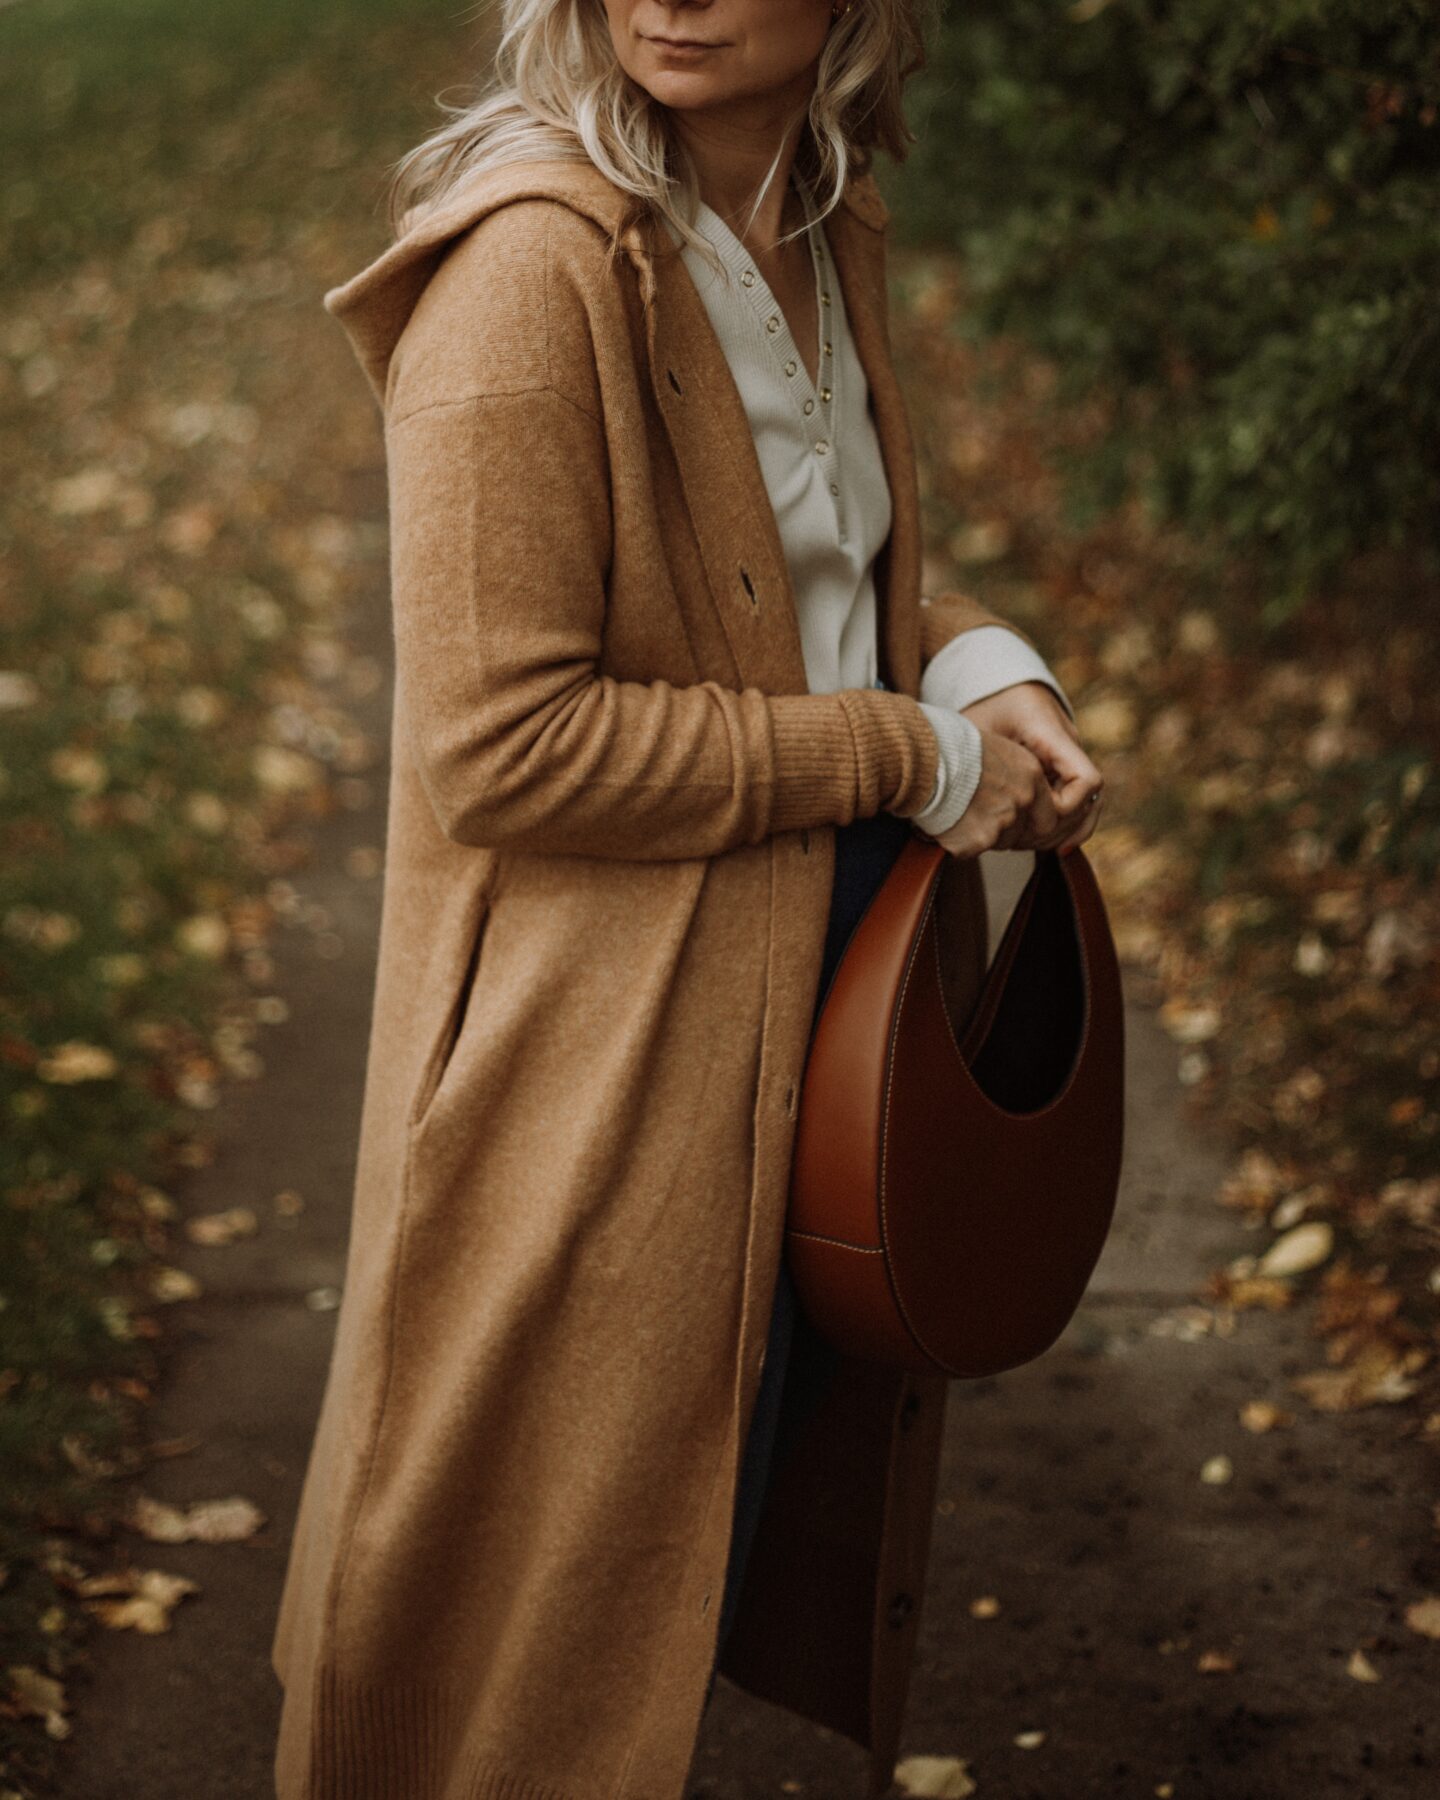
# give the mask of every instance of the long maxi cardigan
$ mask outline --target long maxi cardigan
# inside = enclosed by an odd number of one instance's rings
[[[856,177],[824,227],[867,378],[895,511],[879,576],[883,690],[808,693],[786,565],[739,396],[692,280],[658,223],[586,160],[546,159],[485,173],[325,301],[348,331],[384,413],[391,510],[396,683],[382,926],[344,1294],[272,1644],[285,1695],[274,1769],[279,1800],[681,1800],[710,1671],[741,1447],[753,1406],[779,1259],[795,1113],[827,919],[835,825],[882,809],[913,816],[933,792],[937,740],[915,697],[924,660],[964,629],[1005,622],[958,593],[921,606],[918,498],[912,445],[887,343],[884,204],[871,176]],[[924,1579],[946,1385],[832,1358],[801,1448],[770,1488],[723,1672],[868,1747],[877,1792],[895,1755]],[[986,931],[978,869],[965,861],[948,884],[957,942],[978,979]]]

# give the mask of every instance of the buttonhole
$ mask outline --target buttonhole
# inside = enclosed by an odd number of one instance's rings
[[[887,1622],[893,1630],[903,1626],[914,1610],[914,1602],[912,1596],[901,1591],[894,1596],[887,1611]]]

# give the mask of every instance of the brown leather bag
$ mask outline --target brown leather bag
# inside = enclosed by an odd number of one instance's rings
[[[802,1305],[820,1334],[849,1355],[914,1372],[974,1378],[1010,1369],[1043,1353],[1059,1336],[1079,1304],[1110,1228],[1123,1156],[1124,1008],[1117,957],[1095,875],[1082,850],[1040,852],[967,1017],[955,1018],[956,975],[947,958],[937,897],[957,859],[919,832],[907,843],[846,945],[812,1035],[800,1096],[786,1231],[786,1254]]]

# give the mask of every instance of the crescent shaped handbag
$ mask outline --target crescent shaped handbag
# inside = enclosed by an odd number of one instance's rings
[[[979,869],[964,877],[944,847],[918,832],[908,841],[852,933],[818,1012],[801,1084],[786,1224],[786,1255],[801,1304],[820,1335],[848,1355],[912,1372],[971,1378],[1002,1372],[1037,1357],[1057,1339],[1078,1306],[1110,1230],[1123,1149],[1124,1019],[1118,961],[1099,887],[1082,850],[1036,852],[1034,866],[964,1017],[945,929],[947,891],[973,912]]]

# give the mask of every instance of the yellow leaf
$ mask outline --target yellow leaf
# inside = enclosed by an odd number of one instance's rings
[[[112,1078],[117,1074],[120,1064],[112,1052],[103,1047],[72,1039],[55,1047],[37,1064],[36,1072],[40,1080],[56,1084],[71,1084],[92,1080]]]
[[[61,1741],[70,1735],[71,1725],[62,1712],[67,1705],[61,1684],[26,1665],[11,1665],[8,1670],[11,1686],[11,1702],[18,1707],[22,1716],[31,1715],[41,1717],[47,1737]]]
[[[1277,1277],[1293,1275],[1313,1269],[1328,1260],[1334,1248],[1334,1235],[1331,1225],[1322,1221],[1309,1221],[1295,1227],[1273,1242],[1261,1258],[1256,1273],[1263,1277]]]
[[[190,1218],[185,1223],[186,1234],[192,1242],[208,1246],[222,1246],[231,1244],[239,1238],[254,1235],[258,1228],[258,1219],[253,1209],[240,1206]]]
[[[1258,1434],[1294,1423],[1294,1415],[1265,1400],[1252,1400],[1240,1408],[1239,1419],[1246,1430]]]
[[[1124,749],[1134,742],[1139,726],[1138,714],[1133,703],[1123,696],[1113,696],[1092,701],[1078,709],[1076,724],[1083,741],[1092,750],[1107,751]]]
[[[133,1503],[128,1518],[130,1526],[152,1541],[170,1542],[197,1541],[215,1543],[239,1541],[250,1538],[267,1521],[264,1513],[249,1500],[239,1496],[192,1503],[183,1509],[140,1494]]]
[[[151,1296],[159,1302],[172,1302],[196,1298],[205,1291],[199,1281],[186,1271],[163,1265],[151,1274],[148,1285]]]
[[[170,1614],[184,1596],[201,1591],[197,1582],[161,1571],[129,1568],[84,1580],[76,1588],[84,1597],[85,1608],[112,1630],[134,1630],[148,1636],[169,1630]],[[95,1597],[119,1594],[119,1599]]]
[[[912,1756],[904,1759],[895,1769],[895,1780],[902,1794],[921,1800],[963,1800],[977,1791],[975,1783],[968,1776],[968,1764],[955,1757]]]
[[[1412,1603],[1406,1608],[1404,1616],[1408,1627],[1420,1634],[1435,1639],[1440,1639],[1440,1596],[1431,1595]]]

